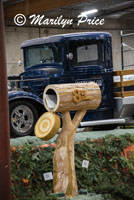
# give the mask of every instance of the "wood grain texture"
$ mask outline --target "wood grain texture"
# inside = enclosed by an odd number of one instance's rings
[[[134,80],[130,80],[130,81],[116,82],[114,83],[114,87],[119,87],[123,86],[123,87],[127,86],[131,86],[134,85]]]
[[[60,119],[58,115],[50,112],[45,112],[47,113],[42,114],[36,123],[34,131],[36,136],[41,139],[44,140],[49,140],[55,136],[58,131],[60,127]]]
[[[132,80],[124,81],[123,78],[124,75],[130,75],[134,74],[134,70],[125,70],[121,71],[116,71],[112,74],[115,76],[120,76],[120,80],[119,82],[115,82],[114,85],[115,89],[116,88],[120,87],[121,88],[121,92],[114,92],[114,96],[117,97],[122,97],[122,98],[130,96],[134,96],[134,91],[124,91],[124,87],[130,86],[134,86],[134,80]]]
[[[115,71],[113,72],[113,76],[127,75],[134,74],[134,70],[130,70],[132,69],[128,70],[123,70]]]
[[[88,109],[96,109],[100,105],[101,99],[101,92],[99,86],[93,82],[85,83],[65,84],[49,85],[45,88],[44,92],[43,97],[44,104],[47,110],[53,112],[62,112],[62,127],[61,132],[58,136],[56,142],[56,148],[54,153],[53,162],[53,178],[54,176],[53,185],[53,189],[54,193],[58,193],[63,192],[68,197],[72,197],[78,195],[78,190],[76,177],[74,157],[74,144],[75,134],[78,127],[85,114]],[[69,112],[73,110],[77,111],[72,120]]]
[[[121,93],[123,92],[114,92],[114,96],[117,97],[125,97],[134,96],[134,91],[124,91],[126,92]]]
[[[96,83],[92,82],[88,83],[84,83],[66,84],[49,85],[45,88],[44,92],[43,99],[45,107],[48,111],[56,112],[73,111],[80,110],[97,109],[100,104],[101,100],[101,92],[99,87]],[[56,99],[56,104],[54,108],[51,108],[49,105],[48,101],[46,100],[46,96],[49,92],[50,91],[54,91],[57,101]],[[81,93],[78,96],[73,92],[77,90]],[[81,98],[81,100],[77,102],[74,98],[76,97]],[[84,93],[84,97],[83,95]]]
[[[78,194],[78,190],[76,176],[75,168],[74,155],[74,141],[76,130],[78,127],[80,122],[86,113],[86,110],[81,110],[83,111],[77,111],[72,121],[71,119],[70,112],[68,111],[62,113],[63,126],[61,132],[58,137],[56,143],[56,149],[54,153],[53,162],[53,177],[54,175],[53,187],[54,193],[60,192],[64,192],[66,196],[71,197],[75,196]]]

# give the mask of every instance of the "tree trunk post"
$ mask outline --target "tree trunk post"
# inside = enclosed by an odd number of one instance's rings
[[[58,137],[56,141],[56,149],[54,153],[53,164],[53,171],[54,175],[53,188],[55,193],[59,192],[63,192],[68,196],[70,197],[75,196],[78,194],[78,190],[76,176],[75,168],[74,151],[74,144],[75,134],[80,122],[86,113],[86,110],[81,110],[83,111],[77,111],[72,121],[69,110],[62,113],[63,126],[61,132]]]
[[[54,117],[57,120],[50,120],[50,123],[45,123],[47,117],[47,121],[50,113],[55,112],[62,112],[62,121],[63,125],[60,133],[57,138],[56,143],[56,148],[54,153],[53,162],[53,178],[54,176],[53,185],[53,189],[54,193],[58,193],[63,192],[66,196],[71,197],[78,195],[78,190],[76,176],[75,168],[74,149],[75,133],[80,123],[85,115],[87,110],[93,110],[98,108],[100,104],[101,100],[101,92],[99,86],[93,82],[88,83],[81,83],[59,84],[49,85],[45,88],[43,96],[44,105],[47,111],[45,119],[42,115],[36,124],[35,128],[35,132],[36,136],[44,140],[49,138],[55,134],[57,129],[60,128],[59,124],[59,120]],[[75,116],[71,119],[70,111],[76,111]],[[42,131],[47,130],[49,131]]]

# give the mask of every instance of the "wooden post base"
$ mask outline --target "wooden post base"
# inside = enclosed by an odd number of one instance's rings
[[[82,111],[77,111],[72,121],[71,119],[70,112],[68,111],[62,112],[63,127],[62,128],[61,132],[58,137],[56,143],[57,143],[55,153],[54,151],[53,164],[53,170],[54,176],[53,187],[54,193],[60,192],[64,192],[66,196],[73,197],[71,196],[76,196],[78,193],[77,183],[76,176],[75,168],[74,155],[74,144],[75,134],[80,122],[86,113],[86,110],[80,110]]]

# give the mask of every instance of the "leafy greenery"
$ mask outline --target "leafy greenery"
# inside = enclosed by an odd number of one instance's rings
[[[77,180],[79,189],[87,189],[89,192],[94,193],[103,194],[104,199],[109,200],[133,200],[134,194],[134,160],[133,154],[128,158],[124,157],[126,151],[124,150],[129,146],[134,146],[134,136],[130,135],[124,135],[117,137],[111,135],[101,139],[95,140],[91,140],[87,139],[86,141],[78,142],[75,145],[75,157]],[[55,200],[59,197],[47,196],[54,191],[52,191],[52,181],[44,181],[43,173],[50,172],[53,170],[52,161],[53,157],[53,153],[55,149],[54,145],[46,146],[34,147],[29,144],[22,147],[11,147],[11,152],[12,192],[12,199],[27,200]],[[88,169],[82,167],[82,160],[89,160],[89,165]]]
[[[42,190],[47,194],[51,193],[52,191],[52,181],[49,181],[45,182],[43,177],[43,173],[48,173],[46,172],[52,171],[52,156],[54,148],[53,147],[45,149],[46,148],[34,148],[30,145],[26,145],[21,148],[18,148],[12,147],[11,160],[11,167],[12,179],[11,177],[12,185],[12,192],[13,198],[18,198],[20,199],[25,197],[26,198],[36,197],[37,194]]]

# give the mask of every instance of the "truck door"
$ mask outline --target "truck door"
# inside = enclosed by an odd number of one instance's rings
[[[108,52],[108,39],[102,40],[104,39],[100,39],[92,38],[93,39],[85,38],[76,38],[68,41],[68,53],[66,57],[67,57],[68,67],[67,67],[65,72],[65,76],[68,77],[70,82],[80,82],[82,83],[94,81],[95,82],[100,86],[102,94],[102,102],[99,108],[95,111],[89,111],[87,115],[85,116],[84,121],[93,120],[109,119],[113,118],[113,76],[112,74],[113,68],[111,64],[112,60],[109,61],[111,62],[107,62]],[[112,55],[111,51],[109,54]]]

